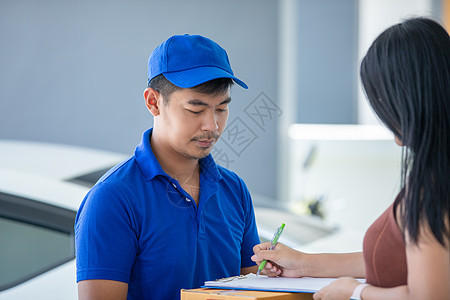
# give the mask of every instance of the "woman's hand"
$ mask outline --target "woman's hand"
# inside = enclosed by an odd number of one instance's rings
[[[343,277],[334,281],[330,284],[314,294],[313,297],[314,300],[348,300],[352,296],[354,289],[361,283],[355,279],[351,277]]]
[[[290,277],[302,277],[301,267],[303,260],[303,258],[306,254],[295,250],[280,243],[277,243],[274,250],[268,250],[271,244],[269,242],[255,245],[253,249],[255,254],[250,258],[259,265],[264,259],[268,261],[263,271],[266,275],[273,277],[277,276]]]

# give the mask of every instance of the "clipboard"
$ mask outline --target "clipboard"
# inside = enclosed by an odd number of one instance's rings
[[[244,290],[269,291],[276,292],[307,293],[315,293],[338,278],[318,278],[306,277],[298,278],[276,277],[270,277],[263,275],[256,276],[256,274],[250,273],[251,274],[224,278],[213,281],[206,281],[202,287],[207,288],[229,289]],[[366,282],[365,279],[356,279],[362,283]]]

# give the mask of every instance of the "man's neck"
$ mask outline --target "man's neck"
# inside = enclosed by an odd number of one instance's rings
[[[152,135],[150,142],[151,144],[152,150],[156,158],[160,164],[162,168],[168,175],[177,180],[182,184],[186,182],[196,181],[199,175],[199,160],[195,159],[189,158],[174,151],[164,146],[164,144],[158,141],[158,136]]]

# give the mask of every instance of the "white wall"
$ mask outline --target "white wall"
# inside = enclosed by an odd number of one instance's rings
[[[326,221],[344,228],[356,228],[363,233],[377,217],[393,202],[400,186],[400,170],[401,148],[395,144],[391,133],[383,127],[378,125],[337,125],[295,124],[290,127],[289,133],[290,139],[290,162],[289,175],[291,188],[289,197],[291,201],[292,208],[300,212],[305,211],[307,203],[321,198],[322,211]]]
[[[432,16],[437,14],[434,5],[433,0],[360,0],[359,5],[359,62],[361,61],[370,46],[374,40],[382,31],[406,18],[416,16]],[[362,90],[360,80],[358,79],[359,88],[358,89],[358,123],[363,124],[376,124],[379,122],[369,106]],[[359,64],[357,71],[359,75]]]
[[[224,155],[228,156],[229,163],[217,161],[240,174],[252,192],[275,198],[277,166],[276,119],[268,120],[262,129],[243,111],[263,92],[273,103],[277,103],[277,56],[278,2],[270,0],[227,1],[211,0],[174,1],[140,0],[132,1],[110,0],[41,0],[3,0],[0,4],[0,139],[12,139],[42,141],[83,146],[131,154],[139,141],[144,130],[152,126],[152,118],[145,106],[142,94],[147,84],[147,59],[152,50],[171,35],[188,33],[204,35],[216,41],[227,50],[235,74],[249,85],[249,89],[245,90],[237,86],[233,88],[229,124],[238,117],[258,136],[238,155],[221,141],[217,146],[216,160]]]

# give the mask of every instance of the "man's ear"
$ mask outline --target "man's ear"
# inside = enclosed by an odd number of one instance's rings
[[[162,97],[160,93],[154,89],[149,87],[147,87],[144,92],[144,97],[146,105],[148,109],[153,116],[158,116],[160,113],[159,109],[159,105],[162,101]]]

